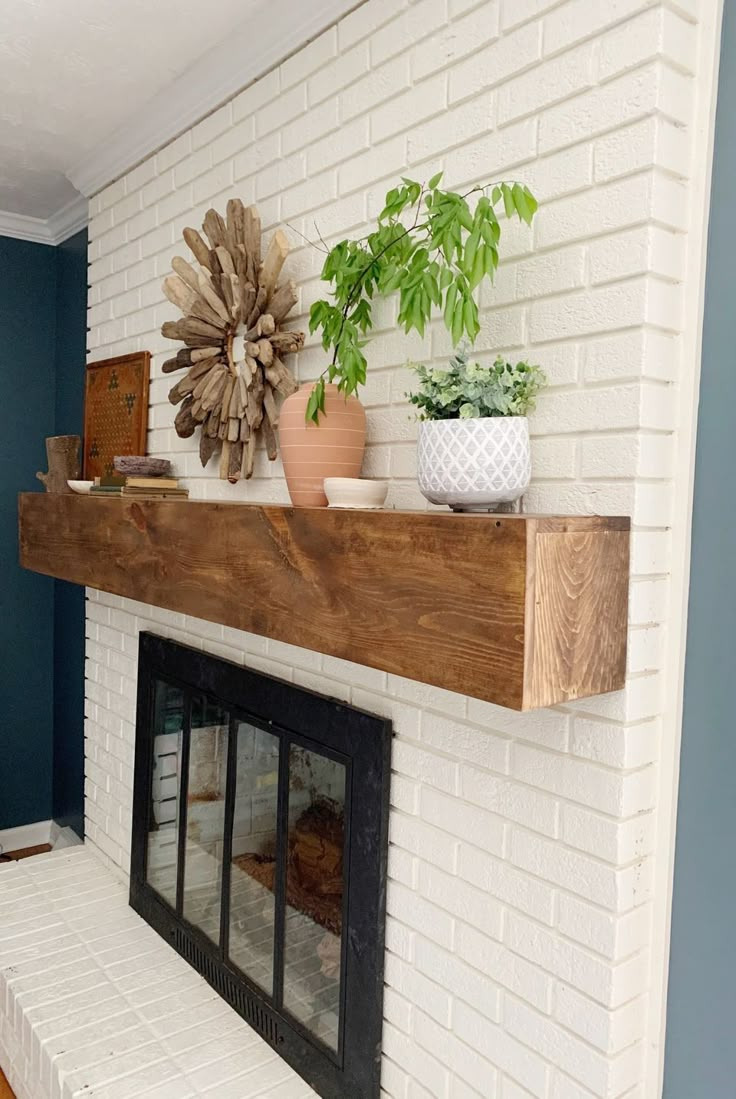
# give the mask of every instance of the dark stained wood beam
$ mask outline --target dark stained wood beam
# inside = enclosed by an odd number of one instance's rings
[[[184,501],[127,501],[79,496],[30,493],[19,496],[20,564],[35,571],[342,658],[520,710],[555,704],[622,688],[625,676],[629,562],[629,522],[628,518],[467,515],[434,512],[356,511]]]

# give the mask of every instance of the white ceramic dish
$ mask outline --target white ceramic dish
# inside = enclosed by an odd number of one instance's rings
[[[388,490],[388,482],[355,478],[344,478],[336,477],[324,479],[324,490],[328,500],[329,507],[338,508],[381,509],[385,502]]]
[[[76,493],[82,494],[86,494],[90,493],[91,488],[95,482],[91,480],[68,480],[67,483],[70,488]]]

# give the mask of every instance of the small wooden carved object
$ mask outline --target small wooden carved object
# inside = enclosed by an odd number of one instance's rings
[[[163,323],[162,334],[167,338],[184,341],[185,347],[163,364],[163,372],[187,371],[168,393],[172,405],[184,402],[174,421],[178,436],[188,438],[200,427],[200,457],[203,467],[220,448],[219,476],[232,482],[252,476],[258,434],[263,438],[269,459],[276,459],[277,394],[283,398],[295,391],[298,385],[282,360],[286,355],[302,349],[305,334],[280,327],[298,299],[293,281],[278,283],[290,245],[283,231],[277,230],[261,260],[261,223],[256,206],[245,207],[238,198],[228,201],[225,219],[212,208],[205,215],[202,234],[191,228],[184,229],[183,238],[196,259],[196,266],[177,255],[172,261],[173,274],[163,280],[164,295],[184,313],[183,320]]]
[[[68,487],[68,480],[75,480],[79,478],[80,472],[79,452],[81,443],[80,437],[75,435],[65,436],[47,437],[46,442],[48,473],[37,472],[36,476],[44,485],[47,492],[56,493],[65,493],[73,491]]]

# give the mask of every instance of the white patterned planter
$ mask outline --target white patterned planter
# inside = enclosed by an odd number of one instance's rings
[[[517,500],[528,488],[531,476],[531,460],[527,417],[491,417],[487,418],[427,421],[421,422],[418,446],[418,481],[421,492],[432,503],[449,505],[452,509],[461,511],[491,510],[500,504]]]

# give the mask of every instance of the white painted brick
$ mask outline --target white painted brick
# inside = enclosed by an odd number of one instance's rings
[[[423,787],[421,793],[420,816],[429,823],[451,833],[459,839],[467,841],[492,854],[502,855],[504,847],[504,824],[501,818],[493,815],[478,807],[470,805],[458,798],[452,798],[440,790]]]
[[[461,146],[490,130],[492,125],[494,94],[491,90],[480,94],[471,101],[444,112],[429,121],[411,128],[407,140],[407,157],[410,164],[420,163],[433,158],[434,153],[441,141],[447,141],[448,127],[452,135],[452,146]],[[438,135],[442,135],[439,142]]]
[[[456,838],[419,820],[401,813],[395,813],[390,815],[389,832],[391,842],[411,853],[420,856],[440,868],[451,874],[455,871],[458,859],[458,842]]]
[[[564,751],[567,746],[569,723],[569,716],[560,710],[547,710],[526,714],[519,713],[476,699],[468,699],[467,713],[470,720],[481,727],[493,729],[516,739],[526,740]]]
[[[421,895],[442,909],[493,938],[500,940],[504,908],[502,904],[481,891],[453,876],[447,874],[437,868],[421,862],[418,869],[418,882],[417,887]]]
[[[232,125],[233,118],[232,103],[227,103],[214,111],[192,128],[192,147],[196,149],[210,143]]]
[[[555,800],[531,788],[471,766],[464,766],[461,771],[461,793],[472,802],[533,829],[549,835],[556,834],[558,806]]]
[[[397,771],[417,780],[423,786],[435,787],[453,794],[457,789],[459,778],[458,762],[420,749],[413,745],[403,742],[396,742],[392,755],[392,765]]]
[[[639,785],[638,772],[628,775],[596,768],[586,763],[527,745],[517,744],[514,749],[514,776],[537,787],[596,808],[615,816],[626,816],[631,809],[632,797],[630,790]]]
[[[459,1040],[454,1033],[443,1029],[426,1015],[418,1012],[415,1027],[417,1041],[427,1050],[440,1051],[443,1060],[457,1076],[477,1089],[484,1095],[492,1094],[497,1076],[497,1069],[477,1051]]]
[[[602,1096],[606,1094],[608,1070],[606,1058],[579,1039],[571,1035],[560,1027],[518,1002],[508,1001],[505,1019],[509,1031],[524,1041],[553,1064],[570,1073],[573,1078],[590,1087],[594,1094]]]
[[[656,289],[648,279],[640,278],[628,282],[569,295],[554,301],[538,301],[532,305],[530,313],[530,338],[533,343],[579,336],[587,332],[593,334],[605,331],[618,324],[622,327],[641,325],[648,322],[652,314],[656,314]]]
[[[590,269],[591,279],[595,284],[651,272],[667,278],[680,279],[684,272],[684,240],[682,236],[658,227],[642,227],[594,241],[590,248]]]
[[[541,151],[550,151],[603,133],[607,130],[639,119],[653,112],[662,100],[662,75],[657,65],[650,66],[618,78],[607,84],[578,95],[571,100],[553,107],[546,111],[540,119],[539,145]]]
[[[445,74],[438,74],[420,86],[409,90],[391,99],[373,110],[371,116],[371,137],[373,142],[379,142],[438,113],[445,108],[447,99],[447,78]]]
[[[405,163],[406,137],[400,134],[381,144],[374,144],[364,153],[351,158],[349,162],[339,169],[339,178],[340,192],[346,194],[358,188],[364,188],[367,179],[386,179],[386,187],[388,188],[393,173],[401,171]]]
[[[634,14],[647,6],[649,0],[570,0],[547,15],[544,22],[544,34],[545,52],[553,52],[605,30],[609,26]],[[632,39],[637,36],[633,32]]]
[[[306,87],[302,84],[298,84],[291,90],[275,97],[260,107],[255,114],[256,128],[256,134],[259,138],[286,124],[306,110],[307,104]]]
[[[538,61],[541,53],[541,27],[537,24],[529,24],[493,43],[466,60],[453,65],[450,73],[449,88],[449,100],[451,104],[482,92],[491,86],[499,84]]]
[[[275,68],[262,76],[247,87],[232,100],[232,116],[233,122],[237,122],[244,117],[256,114],[263,105],[270,102],[278,96],[280,88],[280,68]]]
[[[192,145],[192,138],[191,131],[187,131],[173,140],[156,154],[155,163],[155,172],[163,172],[175,165],[191,153]]]
[[[426,713],[422,718],[420,735],[422,743],[451,754],[461,759],[500,773],[507,773],[509,768],[510,741],[474,727],[451,721],[437,715]]]
[[[499,6],[497,2],[485,2],[464,16],[453,21],[451,34],[441,28],[435,29],[431,36],[414,47],[411,54],[412,78],[417,81],[456,61],[497,39],[499,31]],[[445,5],[439,0],[425,0],[424,4],[416,4],[416,16],[424,26],[437,28],[437,16],[442,16]],[[484,64],[480,58],[476,58],[476,64]]]
[[[371,64],[378,65],[408,49],[418,40],[429,34],[442,35],[447,13],[447,0],[416,0],[401,12],[394,20],[385,26],[377,29],[370,39]],[[488,5],[490,19],[492,7]]]
[[[602,36],[600,40],[600,51],[598,61],[598,77],[603,81],[628,69],[634,68],[658,56],[663,49],[664,41],[664,22],[665,10],[661,7],[651,9],[620,25]]]
[[[571,846],[617,865],[622,865],[651,854],[653,849],[653,813],[642,813],[622,823],[580,807],[566,805],[563,810],[561,836]]]
[[[548,1068],[543,1059],[509,1036],[507,1032],[491,1023],[472,1009],[459,1003],[453,1021],[453,1028],[460,1038],[473,1048],[484,1054],[505,1073],[522,1083],[529,1089],[527,1093],[544,1098],[547,1094]]]
[[[411,1005],[419,1003],[424,1011],[433,1019],[445,1027],[449,1027],[452,1010],[452,996],[438,984],[428,979],[417,968],[408,965],[390,953],[386,959],[386,974],[387,984],[405,996],[410,1017],[414,1014]],[[405,1031],[411,1034],[411,1026]]]
[[[510,860],[521,869],[550,881],[577,895],[613,910],[619,906],[621,886],[620,881],[621,875],[611,867],[528,832],[511,831]]]
[[[680,426],[681,321],[692,168],[692,88],[701,0],[368,0],[343,20],[93,200],[89,345],[95,358],[145,347],[155,352],[149,448],[173,459],[195,495],[213,499],[287,500],[280,468],[258,458],[254,482],[232,489],[200,466],[193,445],[174,436],[161,363],[171,348],[157,330],[175,312],[163,303],[159,285],[181,244],[180,231],[235,193],[258,204],[268,232],[287,219],[297,234],[315,239],[314,221],[329,242],[364,232],[397,178],[405,172],[422,180],[443,167],[447,186],[463,188],[490,178],[520,178],[542,203],[533,229],[504,222],[497,286],[482,291],[479,361],[499,350],[539,361],[552,383],[532,418],[534,477],[526,509],[634,515],[627,690],[560,709],[521,715],[449,692],[94,592],[88,600],[87,785],[89,843],[125,871],[129,855],[137,633],[143,627],[343,698],[392,719],[395,733],[390,820],[391,887],[382,1099],[640,1099],[651,918],[654,774],[662,746],[663,651],[668,605],[675,438]],[[433,320],[426,339],[406,338],[395,329],[396,302],[378,306],[379,333],[369,346],[370,383],[365,392],[371,441],[363,473],[391,479],[389,504],[424,508],[415,483],[417,424],[407,415],[408,357],[440,363],[452,350],[441,322]],[[295,328],[326,288],[318,279],[321,254],[301,245],[288,260],[300,297]],[[299,378],[316,377],[324,357],[313,342],[299,358]],[[150,984],[132,999],[168,1022],[155,1005],[175,1000]],[[180,1070],[165,1057],[148,1099],[174,1079],[185,1098]],[[206,1081],[210,1094],[239,1094],[236,1075]],[[222,1045],[223,1066],[237,1052]]]
[[[547,924],[553,924],[554,889],[544,881],[537,880],[511,866],[508,862],[496,859],[472,847],[468,843],[460,846],[458,861],[458,872],[461,877],[477,887]]]
[[[456,930],[456,949],[459,956],[468,964],[472,965],[517,996],[546,1012],[550,1010],[552,991],[552,981],[548,973],[508,950],[505,946],[472,927],[459,923]]]
[[[502,0],[502,25],[504,29],[513,27],[532,19],[538,19],[540,26],[542,21],[538,18],[547,10],[558,6],[561,0]]]
[[[285,61],[280,66],[281,89],[284,90],[297,83],[301,83],[309,76],[336,56],[337,48],[337,27],[331,27]]]
[[[456,149],[447,161],[447,168],[444,181],[447,186],[457,187],[473,182],[488,180],[489,165],[493,166],[490,182],[501,179],[527,161],[533,159],[536,149],[536,120],[526,120],[503,129],[502,131],[489,133]],[[503,226],[504,241],[510,236],[509,228]]]
[[[309,80],[307,85],[309,105],[314,105],[331,95],[338,89],[346,88],[369,69],[369,45],[364,41],[359,43],[351,49],[341,49],[338,55],[328,62],[321,65],[319,69]]]
[[[646,1022],[646,1005],[640,997],[611,1013],[567,985],[559,985],[554,1016],[564,1026],[606,1054],[615,1055],[643,1038]]]
[[[326,168],[350,159],[369,146],[369,120],[363,116],[348,124],[342,125],[337,137],[331,135],[316,141],[310,141],[307,151],[307,167],[309,172],[320,172]]]
[[[590,87],[593,82],[593,48],[589,43],[558,57],[536,66],[525,74],[504,83],[499,91],[498,102],[498,122],[502,125],[526,115],[533,114],[560,101],[568,99],[583,89]]]
[[[653,181],[650,175],[638,175],[606,186],[593,188],[581,194],[562,199],[547,206],[544,218],[536,227],[537,243],[544,248],[564,242],[604,233],[610,234],[627,227],[642,222],[650,215],[653,202]]]
[[[298,149],[302,148],[336,130],[339,124],[338,102],[334,99],[329,99],[315,107],[311,107],[305,117],[301,117],[281,128],[281,142],[283,155],[287,155]]]
[[[425,1083],[432,1089],[429,1093],[436,1099],[449,1099],[449,1074],[446,1067],[432,1055],[423,1050],[417,1048],[416,1043],[389,1024],[384,1026],[383,1039],[383,1048],[386,1055],[406,1070],[410,1078],[407,1088],[407,1097],[411,1098],[409,1087],[417,1083]],[[422,1093],[415,1091],[416,1096]]]

